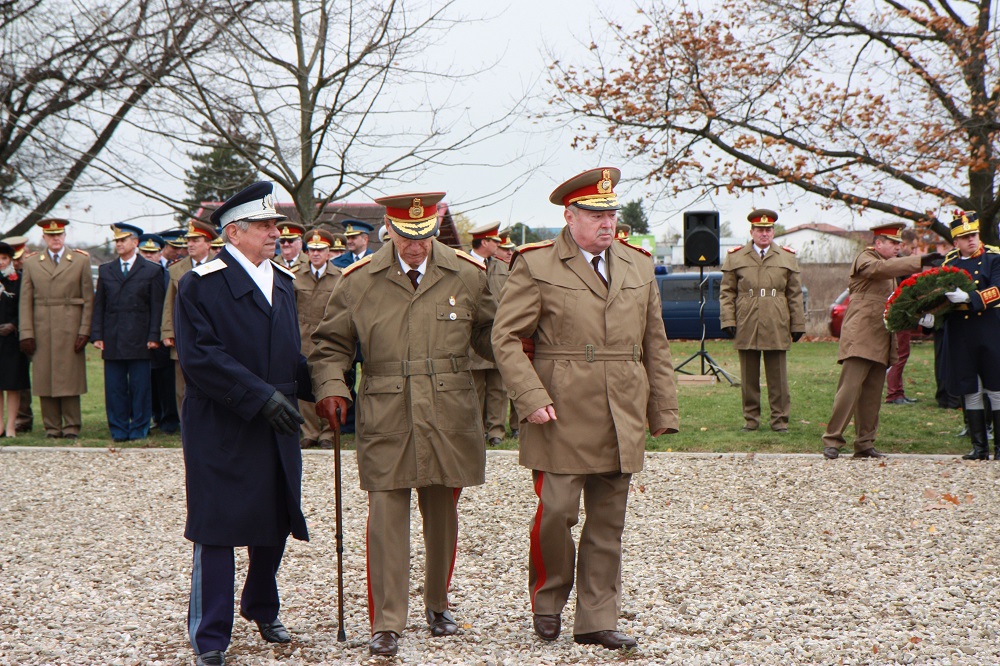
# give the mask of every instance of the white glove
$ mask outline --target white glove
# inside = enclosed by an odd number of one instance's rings
[[[944,293],[950,302],[958,304],[963,303],[968,303],[971,299],[968,293],[957,287],[954,291]]]
[[[934,314],[929,313],[922,316],[918,321],[918,325],[927,328],[933,328],[935,320]]]

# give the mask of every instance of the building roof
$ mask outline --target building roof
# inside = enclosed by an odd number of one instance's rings
[[[786,229],[784,233],[774,237],[777,239],[801,231],[814,231],[832,235],[851,240],[859,240],[865,242],[870,241],[871,235],[869,231],[862,231],[848,230],[837,226],[824,223],[808,223]]]

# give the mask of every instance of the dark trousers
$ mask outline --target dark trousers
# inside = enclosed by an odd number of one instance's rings
[[[150,362],[147,358],[140,360],[104,360],[106,410],[109,426],[113,439],[135,440],[147,438],[148,434],[152,410]]]
[[[175,393],[175,373],[172,361],[163,367],[154,367],[151,371],[152,403],[152,417],[162,432],[169,434],[175,433],[179,428],[179,417]]]
[[[944,347],[944,330],[943,328],[934,330],[934,355],[936,390],[935,396],[938,407],[955,409],[961,406],[961,396],[953,396],[948,393],[946,387],[946,353]]]
[[[229,546],[214,546],[194,543],[191,592],[189,601],[188,624],[189,638],[196,655],[213,650],[226,650],[230,642],[234,619],[233,613],[235,566],[234,548]],[[279,546],[248,546],[248,569],[240,600],[240,614],[248,619],[263,622],[271,622],[277,619],[280,605],[276,577],[285,546],[284,540]]]

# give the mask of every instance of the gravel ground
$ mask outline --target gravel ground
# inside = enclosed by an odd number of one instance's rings
[[[534,508],[529,475],[508,452],[490,452],[486,485],[465,490],[460,504],[461,528],[452,599],[462,634],[448,639],[430,639],[422,620],[422,542],[414,499],[410,623],[401,642],[398,662],[489,665],[630,662],[640,664],[1000,664],[1000,588],[997,583],[1000,463],[961,463],[947,458],[895,456],[886,464],[805,456],[649,454],[644,472],[634,477],[625,541],[623,616],[618,627],[638,637],[641,649],[628,655],[575,644],[567,631],[554,644],[544,644],[532,634],[526,588],[527,526]],[[0,457],[0,664],[193,664],[185,630],[191,547],[182,537],[184,516],[183,461],[179,450],[84,451],[1,448]],[[265,645],[247,623],[237,617],[229,664],[381,663],[368,657],[364,562],[365,495],[358,490],[354,455],[344,455],[345,579],[346,643],[337,643],[333,457],[326,451],[305,455],[304,503],[313,539],[309,544],[289,541],[279,581],[283,604],[281,616],[295,638],[289,648]],[[572,598],[562,625],[572,627]]]

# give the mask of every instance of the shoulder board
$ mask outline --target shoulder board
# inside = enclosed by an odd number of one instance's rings
[[[517,253],[519,254],[551,246],[555,244],[555,239],[550,239],[548,240],[526,244],[517,248]]]
[[[639,252],[643,254],[648,257],[652,257],[652,254],[647,250],[639,246],[631,244],[624,239],[617,239],[619,243],[631,249]]]
[[[82,255],[90,257],[89,253],[81,249],[75,249],[75,247],[72,251]]]
[[[484,271],[486,270],[486,266],[480,263],[469,254],[459,249],[455,248],[455,252],[458,257],[474,265],[478,268]]]
[[[794,255],[796,252],[793,248],[785,246],[781,246],[783,250],[784,250]]]
[[[984,244],[985,252],[993,254],[1000,254],[1000,247],[994,245]]]
[[[738,247],[731,248],[728,252],[728,254],[732,254],[739,251],[739,250],[743,249],[743,246],[736,246]]]
[[[169,268],[173,266],[183,260],[183,258],[177,258],[172,261],[168,262],[167,266],[165,267]]]
[[[297,273],[304,264],[295,264],[294,266],[289,269],[292,273]]]
[[[955,257],[959,252],[957,248],[953,248],[947,252],[945,256],[946,259],[950,259]]]
[[[36,255],[40,253],[33,251],[32,252],[28,252],[23,255],[23,259],[26,259]]]
[[[353,263],[342,271],[342,276],[345,277],[358,268],[370,262],[374,254],[370,254]]]
[[[294,280],[296,277],[295,273],[291,270],[282,266],[271,258],[272,267],[278,270]]]
[[[225,268],[228,266],[221,260],[215,259],[192,269],[192,272],[200,276],[204,276]]]

